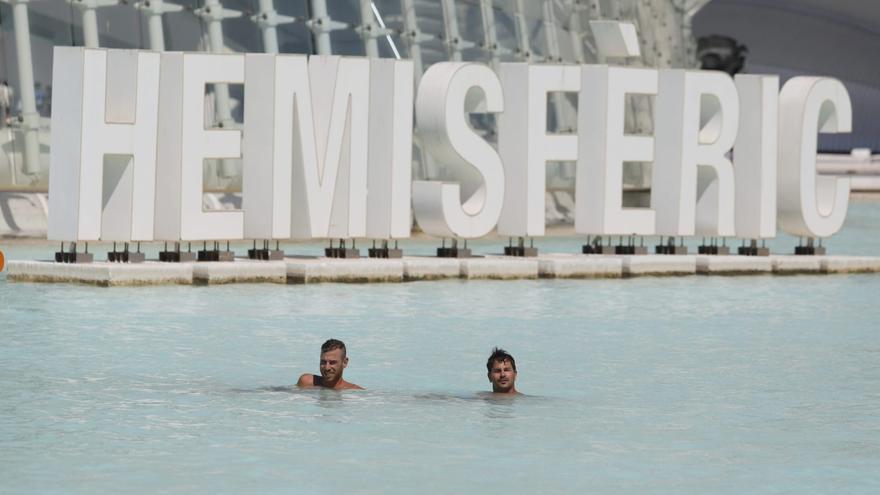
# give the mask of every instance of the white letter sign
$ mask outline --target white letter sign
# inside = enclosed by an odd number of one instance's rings
[[[828,238],[842,227],[847,212],[850,180],[816,174],[817,133],[850,132],[853,109],[845,86],[834,78],[795,77],[780,90],[777,76],[740,75],[733,79],[724,72],[583,65],[503,63],[498,74],[482,63],[436,62],[425,72],[415,95],[413,61],[332,56],[188,53],[55,47],[48,239],[64,241],[185,241],[318,239],[400,239],[410,237],[413,214],[422,231],[431,236],[470,239],[496,232],[511,237],[544,236],[547,162],[576,162],[573,205],[565,198],[559,209],[574,213],[576,233],[606,236],[735,236],[752,240],[775,237],[777,225],[792,236]],[[241,210],[205,211],[205,160],[240,158],[243,164]],[[206,123],[206,85],[244,84],[244,131]],[[624,208],[624,170],[628,163],[652,163],[650,208]],[[548,95],[577,92],[577,133],[548,133]],[[654,98],[654,135],[626,134],[627,99],[637,95]],[[609,50],[631,56],[635,41],[634,28],[599,23]],[[430,158],[425,177],[413,182],[413,141]],[[497,114],[497,133],[484,124],[492,120],[476,113]]]
[[[686,236],[696,233],[704,235],[730,236],[734,234],[734,178],[732,165],[726,154],[730,151],[736,137],[738,122],[738,99],[734,83],[727,74],[719,71],[694,72],[675,69],[660,70],[659,90],[655,112],[655,159],[652,176],[651,206],[656,210],[657,235]]]
[[[644,208],[623,208],[623,166],[625,161],[650,162],[654,160],[654,139],[649,136],[633,136],[624,134],[626,94],[656,95],[658,85],[657,70],[600,66],[583,66],[582,71],[582,85],[579,101],[578,125],[580,148],[577,165],[575,195],[576,212],[575,217],[575,229],[577,233],[612,235],[653,235],[655,228],[655,214],[653,210]]]
[[[840,229],[846,217],[850,188],[849,178],[825,177],[816,176],[816,161],[817,133],[851,132],[852,110],[850,99],[844,85],[835,79],[812,77],[795,77],[785,84],[780,95],[779,162],[779,180],[778,185],[779,205],[778,218],[781,229],[792,235],[814,237],[829,237]]]
[[[243,215],[241,211],[203,211],[203,184],[204,160],[208,158],[229,158],[241,156],[241,131],[205,128],[205,88],[207,83],[244,83],[244,56],[229,54],[188,54],[162,52],[161,95],[159,113],[160,127],[158,149],[159,164],[156,168],[162,179],[157,181],[157,196],[163,199],[156,202],[156,239],[169,241],[216,240],[243,239]]]
[[[577,66],[549,65],[531,65],[523,63],[503,63],[499,69],[504,91],[504,111],[498,117],[499,152],[503,161],[505,182],[504,206],[498,224],[498,234],[510,236],[544,236],[545,229],[546,161],[575,161],[578,156],[578,143],[576,135],[547,135],[547,98],[549,92],[577,92],[580,88],[580,75]]]
[[[155,53],[115,50],[86,49],[78,47],[56,47],[53,78],[54,96],[50,184],[48,238],[52,240],[87,241],[94,240],[123,241],[148,241],[153,239],[153,219],[155,198],[157,110],[159,98],[159,55]]]
[[[442,62],[435,64],[422,76],[416,106],[417,125],[425,146],[436,159],[454,168],[474,167],[482,175],[482,183],[477,191],[462,204],[459,184],[447,184],[437,181],[415,181],[413,185],[413,205],[417,222],[425,233],[445,237],[475,238],[486,235],[495,227],[502,209],[504,194],[504,172],[501,160],[495,149],[472,130],[466,120],[466,111],[474,108],[484,99],[486,112],[499,112],[503,110],[503,94],[501,84],[496,74],[486,66],[472,63]]]
[[[735,226],[736,236],[747,239],[773,238],[776,234],[776,205],[778,102],[779,81],[777,76],[749,75],[736,75],[735,80],[740,100],[740,121],[733,157],[735,181]]]

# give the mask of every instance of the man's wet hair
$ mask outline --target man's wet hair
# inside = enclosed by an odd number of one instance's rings
[[[337,349],[341,349],[343,357],[345,357],[347,353],[346,346],[342,341],[335,339],[330,338],[321,346],[321,354]]]
[[[493,350],[487,361],[487,371],[491,373],[493,362],[497,361],[502,363],[506,361],[510,363],[512,367],[514,372],[516,372],[516,366],[515,359],[508,352],[503,349],[497,347],[493,349]]]

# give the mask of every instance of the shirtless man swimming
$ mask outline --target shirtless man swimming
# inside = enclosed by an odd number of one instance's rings
[[[321,346],[320,363],[319,367],[320,375],[315,375],[307,373],[300,376],[296,386],[303,388],[308,388],[319,387],[338,390],[349,389],[353,389],[362,390],[363,388],[355,384],[348,382],[343,379],[343,372],[349,361],[346,355],[346,349],[345,345],[342,341],[334,339],[329,339]]]
[[[504,350],[499,348],[495,348],[487,361],[487,373],[489,382],[492,383],[493,390],[493,394],[499,394],[520,395],[515,388],[515,383],[517,375],[515,359]]]

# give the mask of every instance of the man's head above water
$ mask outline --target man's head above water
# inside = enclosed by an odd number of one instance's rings
[[[340,349],[342,353],[342,357],[345,358],[346,354],[346,348],[345,344],[341,341],[336,339],[331,338],[324,342],[321,347],[321,353],[322,355],[333,350]]]
[[[299,378],[297,385],[301,387],[320,387],[332,389],[362,389],[359,386],[344,380],[343,375],[344,370],[347,366],[349,361],[345,344],[341,341],[336,339],[328,339],[321,347],[319,366],[320,375],[304,374]]]
[[[487,371],[488,379],[492,385],[494,393],[505,394],[517,394],[515,387],[515,383],[517,375],[515,358],[504,350],[496,347],[487,360]]]
[[[346,353],[346,348],[343,342],[335,339],[328,339],[321,347],[319,367],[319,371],[325,382],[333,383],[342,378],[343,370],[348,366],[348,359]]]

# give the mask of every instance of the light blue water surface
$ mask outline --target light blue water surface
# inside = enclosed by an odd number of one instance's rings
[[[331,490],[352,493],[879,493],[880,482],[880,275],[642,278],[623,280],[454,281],[369,285],[348,285],[95,288],[87,286],[9,283],[0,274],[0,493],[317,493]],[[351,362],[345,377],[368,388],[362,392],[298,391],[289,387],[301,372],[317,371],[319,345],[330,336],[347,341]],[[838,254],[880,254],[880,205],[853,204],[846,228],[829,245]],[[485,358],[496,344],[516,355],[523,398],[486,401]],[[0,245],[8,257],[49,256],[51,245]],[[575,251],[579,240],[553,239],[544,244]]]

